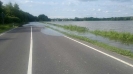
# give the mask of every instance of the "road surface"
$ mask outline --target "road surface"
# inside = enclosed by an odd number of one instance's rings
[[[0,74],[133,74],[133,60],[129,58],[120,55],[103,49],[91,44],[81,41],[77,40],[75,41],[70,38],[68,38],[62,34],[42,26],[42,23],[33,22],[28,25],[23,27],[22,27],[14,29],[0,36]],[[107,54],[108,55],[106,55],[100,52],[103,52]],[[91,46],[92,48],[87,47],[87,46]],[[97,49],[98,50],[94,50],[93,48]]]

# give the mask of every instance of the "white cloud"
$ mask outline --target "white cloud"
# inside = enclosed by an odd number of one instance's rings
[[[34,15],[45,14],[49,16],[51,16],[52,13],[54,17],[58,16],[62,16],[67,17],[72,16],[77,17],[81,16],[82,17],[86,17],[87,15],[88,14],[91,18],[91,16],[94,17],[107,17],[114,16],[133,15],[132,13],[133,11],[133,0],[132,1],[128,0],[128,2],[126,2],[123,0],[122,1],[122,3],[120,0],[116,1],[118,0],[0,0],[6,4],[9,2],[12,2],[14,4],[15,2],[19,4],[19,6],[21,9]],[[65,16],[68,15],[70,16]],[[106,16],[105,14],[106,12]],[[123,13],[120,13],[121,12]]]
[[[116,10],[118,11],[114,11],[117,12],[121,12],[121,10]]]
[[[96,10],[99,11],[101,11],[101,9]]]
[[[92,11],[95,11],[97,9],[92,9]]]
[[[63,2],[60,4],[65,5],[65,3]]]
[[[133,0],[109,0],[111,1],[122,2],[131,2]]]
[[[90,1],[98,1],[96,0],[78,0],[81,1],[85,1],[83,2]]]
[[[72,10],[74,12],[77,10],[74,10],[76,9]]]
[[[32,3],[34,1],[30,0],[26,0],[23,2],[28,3]]]
[[[82,11],[86,11],[88,10],[84,10]]]
[[[127,15],[129,13],[124,13]]]
[[[105,11],[105,13],[108,13],[110,11]]]

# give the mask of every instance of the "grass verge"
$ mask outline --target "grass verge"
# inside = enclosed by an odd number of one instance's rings
[[[4,32],[13,28],[20,27],[24,26],[23,25],[23,24],[27,24],[29,22],[24,22],[22,23],[17,23],[7,24],[3,24],[5,25],[0,24],[0,33]]]
[[[0,25],[0,33],[4,32],[13,28],[13,26],[9,24],[4,24],[6,25]]]
[[[103,48],[107,50],[109,50],[113,52],[115,52],[122,55],[127,56],[131,58],[133,58],[133,52],[126,50],[115,47],[111,46],[101,42],[95,41],[97,40],[92,40],[86,37],[76,35],[70,34],[66,32],[61,31],[57,29],[51,28],[53,27],[45,26],[47,27],[62,33],[70,37],[74,38],[85,41],[98,46]]]

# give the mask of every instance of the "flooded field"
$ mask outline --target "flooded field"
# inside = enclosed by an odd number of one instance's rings
[[[89,21],[91,22],[87,21],[89,22],[85,21],[81,22],[82,21],[78,22],[70,21],[71,22],[67,22],[61,21],[63,22],[49,22],[51,23],[63,25],[68,25],[72,24],[70,25],[75,25],[89,28],[89,30],[104,30],[108,31],[109,30],[113,30],[119,32],[128,32],[132,34],[133,34],[133,21]],[[133,44],[122,43],[118,41],[109,39],[109,38],[102,37],[102,36],[95,35],[91,33],[80,33],[74,32],[67,30],[65,30],[66,31],[70,33],[78,35],[87,37],[93,40],[97,40],[97,41],[105,43],[109,45],[124,49],[133,51]],[[57,28],[63,31],[65,31],[63,30],[65,29],[62,29],[58,27],[52,26],[55,28]]]
[[[74,25],[86,27],[91,30],[112,30],[120,32],[128,32],[133,33],[133,21],[62,21],[60,22],[57,21],[53,22],[49,22],[51,23],[63,25],[71,25],[69,24]]]

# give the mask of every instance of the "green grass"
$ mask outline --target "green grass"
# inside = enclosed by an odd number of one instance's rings
[[[110,30],[112,31],[107,31],[95,30],[96,31],[92,31],[90,32],[96,35],[98,35],[109,38],[111,39],[120,41],[124,43],[133,43],[133,34],[125,32],[118,32],[114,31]]]
[[[72,31],[76,31],[82,33],[84,33],[88,31],[89,30],[85,27],[82,27],[74,25],[64,25],[52,24],[52,25],[66,29]],[[50,24],[52,23],[47,23]]]
[[[86,37],[76,35],[70,34],[66,32],[61,31],[57,29],[55,29],[51,27],[47,26],[48,27],[52,29],[62,33],[70,37],[74,38],[85,41],[92,44],[96,45],[103,48],[107,50],[109,50],[113,52],[115,52],[122,55],[127,56],[131,58],[133,58],[133,52],[132,52],[128,50],[126,50],[112,46],[109,45],[101,42],[95,41],[97,40],[92,40]]]
[[[6,25],[0,25],[0,33],[1,33],[13,28],[13,26],[9,24],[4,24]]]

